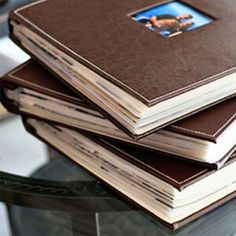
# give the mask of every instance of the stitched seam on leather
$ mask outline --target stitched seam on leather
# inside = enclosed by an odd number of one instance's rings
[[[119,148],[115,147],[112,145],[111,145],[105,141],[106,144],[114,148],[123,154],[129,157],[130,158],[135,160],[135,162],[137,162],[159,174],[162,176],[166,177],[166,178],[171,180],[173,182],[178,184],[182,184],[202,174],[208,171],[208,169],[205,169],[198,173],[192,176],[191,176],[183,181],[180,181],[180,182],[163,173],[164,172],[161,172],[151,167],[145,163],[139,160],[135,159],[132,155],[128,154],[124,151],[120,150]]]
[[[23,19],[39,31],[58,44],[69,51],[73,54],[94,67],[98,70],[102,72],[111,78],[116,81],[123,86],[134,92],[136,94],[141,97],[147,102],[153,102],[157,100],[157,99],[155,99],[149,100],[134,90],[115,78],[109,74],[107,73],[96,65],[87,60],[80,55],[76,53],[64,45],[62,44],[54,38],[49,35],[40,28],[20,14],[19,11],[29,7],[37,4],[33,4],[31,5],[27,5],[22,7],[22,8],[15,10],[15,14],[16,14],[21,18]],[[236,67],[235,67],[228,70],[209,77],[193,84],[192,85],[188,85],[182,88],[178,89],[173,92],[170,92],[164,95],[158,97],[158,100],[159,100],[166,97],[174,97],[174,94],[177,94],[183,90],[188,90],[192,88],[193,86],[194,88],[199,84],[203,84],[208,81],[215,77],[217,77],[228,72],[232,70],[232,71],[236,69]],[[43,0],[40,2],[38,2],[38,4],[44,2],[48,0]]]
[[[202,134],[207,135],[206,133],[199,131],[195,131],[185,128],[183,128],[179,126],[171,125],[171,126],[176,128],[182,130],[190,132]]]
[[[13,74],[21,69],[30,63],[30,60],[28,60],[22,64],[21,65],[17,67],[8,74],[9,76],[9,77],[13,75],[11,74]]]
[[[154,171],[163,176],[178,184],[182,184],[198,176],[199,176],[207,171],[207,169],[205,169],[202,171],[192,176],[187,179],[186,179],[183,181],[177,181],[169,176],[157,170],[156,170],[153,168],[138,160],[135,160],[141,163]],[[14,73],[26,65],[25,64],[27,64],[31,61],[28,61],[28,62],[24,64],[18,68],[14,70],[14,71],[10,73],[10,76],[17,80],[25,82],[25,81],[16,76],[13,75],[13,73]],[[27,81],[26,83],[28,83],[28,84],[36,86],[36,87],[44,89],[48,91],[52,92],[52,90],[50,90],[41,86],[37,85],[36,85],[33,83]],[[64,95],[63,96],[65,95],[57,92],[54,92],[60,95]]]
[[[218,130],[214,135],[217,135],[220,131],[221,133],[221,129],[222,130],[227,126],[228,126],[229,123],[233,123],[232,119],[233,121],[236,117],[236,113],[225,123],[227,124],[225,124],[221,127],[222,128]]]
[[[25,21],[31,25],[36,29],[45,35],[53,41],[55,42],[62,47],[69,51],[77,57],[84,61],[95,68],[99,71],[100,71],[105,74],[109,77],[113,79],[111,80],[117,81],[117,83],[125,87],[129,90],[141,97],[142,97],[143,101],[144,100],[148,103],[153,100],[149,100],[130,87],[129,87],[125,84],[103,70],[93,63],[91,63],[91,62],[80,55],[76,53],[69,48],[62,44],[58,41],[49,35],[41,29],[34,24],[28,20],[17,11],[22,10],[25,8],[23,8],[16,10],[15,13],[16,14]],[[138,100],[144,104],[147,105],[138,99],[136,100]],[[108,81],[111,83],[112,83],[109,79]],[[90,69],[90,68],[88,69],[92,71],[94,71]],[[99,76],[103,77],[100,75],[99,75]],[[122,87],[121,89],[123,90]],[[46,1],[48,0],[44,0]],[[104,79],[106,79],[105,77]],[[57,46],[56,47],[57,49]]]
[[[28,8],[32,6],[40,4],[48,0],[38,0],[38,1],[30,3],[21,7],[16,9],[15,12]]]
[[[72,97],[68,95],[62,94],[64,93],[57,92],[53,90],[49,89],[39,85],[37,85],[31,82],[27,81],[24,80],[18,77],[11,74],[8,75],[10,76],[16,80],[21,81],[27,84],[32,85],[38,88],[40,88],[44,90],[47,90],[49,92],[63,96],[70,98],[72,98],[74,100],[76,99],[77,101],[81,101],[83,100]],[[15,71],[14,71],[15,73],[18,69],[22,69],[20,68],[19,68]]]
[[[182,184],[190,180],[191,180],[196,177],[199,176],[207,171],[209,169],[204,169],[204,170],[188,178],[183,181],[177,181],[169,176],[149,166],[144,163],[139,161],[141,163],[151,169],[163,176],[167,178],[176,183],[181,184]],[[25,81],[15,76],[11,75],[14,78],[20,81],[26,82]],[[27,83],[35,86],[35,84],[30,82],[27,82]],[[36,85],[36,87],[42,88],[45,89],[44,87]],[[19,68],[18,68],[13,72],[15,72],[21,68],[21,67]],[[53,90],[50,90],[46,88],[46,90],[47,90],[51,92]],[[63,95],[63,94],[56,92],[55,93],[62,95]],[[24,65],[21,66],[23,67]],[[29,63],[28,61],[27,63]]]
[[[233,122],[232,119],[233,121],[236,117],[236,112],[223,126],[212,135],[209,135],[214,137],[216,137],[221,131],[221,130],[225,129],[225,126],[227,129],[228,124]],[[200,131],[195,131],[185,128],[183,128],[179,126],[171,125],[173,127],[177,129],[178,129],[190,132],[202,134],[208,136],[209,136],[208,134],[205,133]]]
[[[150,169],[154,170],[154,172],[156,172],[165,177],[176,183],[181,184],[182,184],[191,180],[199,176],[208,171],[208,169],[205,169],[198,173],[184,180],[179,182],[180,181],[177,181],[169,176],[164,174],[161,172],[157,170],[156,170],[148,165],[140,161],[135,159],[136,161],[149,168]],[[236,157],[236,153],[232,155],[231,158],[232,159]],[[216,172],[213,170],[209,172],[209,176],[212,172]],[[130,154],[129,156],[133,159],[133,158]]]
[[[119,81],[104,71],[99,68],[99,67],[92,63],[87,60],[62,44],[58,41],[49,35],[41,29],[34,24],[28,20],[22,15],[18,12],[33,5],[39,4],[48,0],[43,0],[39,2],[36,2],[38,3],[28,5],[16,10],[15,13],[16,14],[25,21],[31,25],[39,31],[55,42],[62,47],[66,49],[76,56],[85,61],[100,71],[101,71],[110,77],[130,90],[131,90],[143,98],[145,101],[150,102],[154,101],[157,99],[148,100],[144,97],[136,92],[136,91],[122,83],[123,82]],[[177,90],[175,90],[175,94],[178,92],[183,90],[184,89],[190,88],[197,84],[206,82],[214,77],[215,77],[235,69],[236,67],[220,73],[216,75],[209,77],[193,85],[189,85]],[[190,177],[183,181],[179,182],[164,174],[152,168],[150,168],[162,175],[170,179],[174,182],[179,183],[184,183],[198,176],[207,171],[207,169],[204,170]],[[168,96],[174,93],[172,92],[173,93],[168,93],[164,95],[159,97],[160,98]]]
[[[157,170],[142,162],[140,162],[141,164],[146,166],[150,169],[151,169],[155,172],[156,172],[165,177],[176,183],[181,184],[185,183],[199,176],[208,171],[208,169],[205,169],[198,173],[194,175],[193,175],[186,179],[182,181],[178,181],[170,177],[170,176],[163,173]]]

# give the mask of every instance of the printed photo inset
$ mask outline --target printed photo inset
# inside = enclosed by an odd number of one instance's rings
[[[161,35],[165,37],[171,37],[183,33],[183,32],[193,30],[207,24],[211,23],[214,20],[208,16],[189,6],[183,3],[176,1],[171,2],[167,3],[157,6],[151,8],[137,13],[132,16],[133,19],[138,22],[143,24],[146,27],[157,32]]]

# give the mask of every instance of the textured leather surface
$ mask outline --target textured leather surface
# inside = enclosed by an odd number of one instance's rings
[[[173,186],[178,189],[181,190],[207,176],[218,170],[216,170],[195,164],[196,163],[187,162],[183,160],[173,158],[164,154],[156,153],[155,151],[142,149],[142,148],[133,147],[113,141],[109,141],[101,140],[107,145],[104,147],[108,148],[113,152],[117,151],[122,153],[122,158],[124,158],[135,165],[141,168]],[[236,153],[231,155],[231,156],[224,166],[236,160]]]
[[[216,141],[217,137],[230,125],[235,121],[236,115],[236,98],[232,98],[228,100],[198,113],[190,117],[176,123],[165,128],[174,132],[183,134],[197,138],[210,140],[211,141]],[[6,86],[14,85],[15,86],[25,87],[36,91],[45,94],[76,104],[91,108],[88,103],[87,103],[72,90],[71,90],[57,79],[55,76],[50,73],[36,62],[31,60],[24,64],[7,75],[2,79]]]
[[[77,95],[74,91],[70,89],[62,83],[54,76],[33,60],[30,60],[18,67],[14,70],[10,72],[4,77],[1,79],[5,86],[9,86],[10,84],[24,88],[28,88],[41,93],[60,99],[77,104],[85,104],[84,100]]]
[[[219,78],[218,74],[233,68],[236,64],[236,46],[235,42],[236,32],[235,24],[236,16],[236,9],[235,0],[182,0],[186,3],[208,14],[216,19],[213,23],[171,38],[166,39],[155,32],[149,30],[133,20],[128,14],[151,5],[162,3],[162,0],[111,0],[107,1],[101,0],[92,1],[82,0],[49,0],[17,11],[11,14],[11,18],[26,25],[77,60],[139,98],[148,105],[153,104]]]
[[[197,137],[212,140],[216,140],[225,130],[228,126],[235,122],[236,116],[236,99],[235,97],[228,100],[218,104],[205,110],[195,114],[192,116],[167,127],[167,128],[177,132]]]

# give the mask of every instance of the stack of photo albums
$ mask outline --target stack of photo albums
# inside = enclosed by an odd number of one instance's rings
[[[11,38],[34,58],[12,71],[1,79],[2,95],[2,102],[9,111],[23,115],[23,119],[26,129],[34,135],[57,149],[102,180],[121,194],[141,206],[170,228],[175,229],[193,220],[236,196],[236,157],[234,153],[236,145],[236,72],[236,51],[234,22],[236,7],[232,0],[216,0],[211,4],[204,0],[190,1],[172,1],[164,4],[162,0],[121,0],[117,1],[53,0],[42,0],[14,11],[10,16]]]

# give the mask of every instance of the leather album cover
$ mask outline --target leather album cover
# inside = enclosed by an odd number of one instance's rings
[[[178,160],[173,159],[168,157],[164,157],[155,153],[151,151],[136,149],[132,149],[128,148],[125,144],[121,146],[115,142],[100,140],[91,139],[100,145],[115,153],[120,157],[139,167],[148,173],[154,176],[171,185],[180,191],[182,191],[195,183],[201,181],[210,176],[215,174],[218,171],[202,167],[193,163],[189,163],[184,161]],[[158,217],[151,212],[144,208],[146,210],[152,215],[165,225],[171,229],[175,230],[181,227],[214,209],[219,206],[230,200],[236,196],[236,192],[235,191],[217,201],[213,203],[199,211],[194,213],[180,221],[171,224]],[[64,151],[60,150],[54,143],[38,133],[36,128],[32,126],[28,119],[23,117],[23,122],[28,132],[29,132],[41,140],[45,142],[63,154],[66,155]],[[133,203],[132,199],[124,195],[115,188],[105,181],[108,185],[126,199],[131,201]],[[230,158],[225,166],[225,167],[235,162],[235,152]],[[149,158],[143,158],[148,155]],[[94,173],[91,173],[97,177]],[[75,162],[77,161],[72,158]],[[83,165],[82,167],[86,169]],[[67,157],[71,158],[70,156]]]
[[[236,52],[233,27],[234,19],[225,16],[230,15],[234,16],[235,9],[233,0],[216,0],[213,4],[206,0],[191,1],[193,0],[176,1],[172,4],[180,4],[199,12],[206,21],[205,25],[200,25],[192,19],[192,14],[181,14],[175,19],[169,19],[172,29],[168,28],[161,20],[146,18],[150,7],[160,7],[173,3],[159,0],[141,0],[105,1],[65,0],[50,1],[42,0],[16,10],[10,16],[9,20],[26,27],[69,56],[118,87],[135,97],[143,103],[150,107],[179,95],[228,76],[234,73],[235,63],[234,56]],[[126,132],[134,137],[139,138],[157,129],[151,128],[136,133],[126,128]],[[11,36],[21,47],[30,52],[17,38],[12,31]],[[49,67],[34,54],[34,58],[51,70],[54,70]],[[180,118],[176,118],[157,127],[160,128],[173,122]],[[235,94],[231,94],[207,105],[209,106]],[[121,127],[125,126],[105,109],[116,121]],[[187,113],[189,115],[202,109],[203,107]],[[159,31],[155,33],[152,28],[158,29],[158,24],[161,24]],[[174,20],[177,25],[173,26]],[[93,26],[95,21],[97,26]],[[57,75],[61,80],[61,75]]]
[[[56,79],[54,75],[50,73],[36,62],[32,60],[30,60],[14,70],[1,79],[1,86],[3,90],[2,95],[2,102],[8,110],[14,113],[22,114],[22,113],[28,116],[35,116],[29,112],[21,111],[17,103],[12,101],[3,94],[5,94],[4,89],[26,88],[48,96],[62,100],[80,107],[91,109],[93,111],[97,111],[92,107],[72,90]],[[235,120],[236,115],[235,111],[236,103],[235,97],[205,110],[165,128],[163,130],[171,131],[173,133],[195,138],[198,140],[206,140],[210,142],[215,143],[220,136]],[[81,129],[91,133],[119,140],[137,146],[144,146],[141,141],[150,138],[154,135],[152,134],[135,142],[127,135],[123,132],[123,137],[113,136],[106,132],[100,133],[82,126],[77,126],[66,122],[61,122],[55,119],[51,119],[44,116],[37,116],[35,117],[60,124],[68,127]],[[224,157],[216,163],[211,164],[212,167],[221,167],[234,149],[230,149]],[[155,146],[146,146],[149,148],[156,149]],[[200,163],[206,165],[208,163]],[[166,150],[158,150],[162,151]]]
[[[235,5],[233,0],[216,0],[213,4],[206,0],[195,1],[189,0],[180,1],[209,14],[217,19],[210,24],[178,36],[169,40],[149,31],[129,17],[130,13],[164,2],[160,0],[141,0],[103,1],[99,0],[90,2],[83,0],[56,0],[48,1],[43,0],[17,10],[11,14],[11,20],[15,20],[27,26],[57,46],[77,60],[81,62],[114,83],[136,96],[145,103],[151,105],[195,87],[219,78],[221,73],[234,67],[234,57],[236,48],[232,31],[233,17],[229,19],[226,15],[234,15]],[[227,57],[219,57],[219,55],[230,55]],[[227,38],[228,44],[224,43]]]

